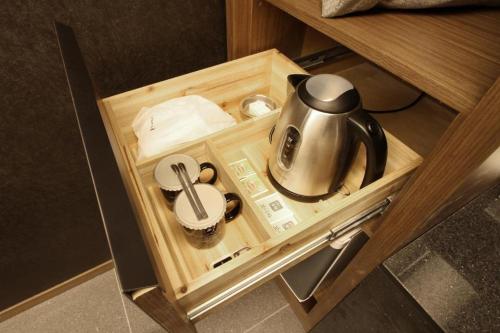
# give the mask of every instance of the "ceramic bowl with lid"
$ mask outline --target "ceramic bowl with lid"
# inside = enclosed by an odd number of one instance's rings
[[[231,221],[236,218],[241,211],[242,205],[241,197],[234,193],[222,193],[219,189],[212,185],[199,183],[194,185],[194,188],[197,193],[204,208],[207,213],[208,217],[200,220],[198,220],[194,211],[185,192],[182,192],[178,195],[174,205],[174,211],[177,221],[181,225],[188,240],[195,248],[207,248],[215,245],[222,240],[225,230],[225,223]],[[234,203],[230,208],[229,203]]]
[[[182,186],[177,176],[170,166],[172,165],[182,163],[184,164],[192,184],[200,182],[200,176],[202,171],[208,169],[212,169],[213,175],[205,183],[214,184],[217,179],[217,171],[214,165],[208,162],[204,162],[200,164],[191,156],[183,154],[173,154],[162,159],[156,166],[154,172],[154,177],[160,188],[170,207],[172,206],[176,197],[182,190]]]

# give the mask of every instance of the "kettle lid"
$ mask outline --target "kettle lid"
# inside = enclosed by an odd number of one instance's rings
[[[298,86],[297,91],[298,95],[303,102],[312,108],[329,113],[343,113],[351,111],[360,104],[360,97],[357,91],[354,87],[351,82],[340,76],[331,74],[320,74],[311,77],[304,81]]]

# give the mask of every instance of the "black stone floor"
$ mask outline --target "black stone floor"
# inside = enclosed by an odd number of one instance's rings
[[[334,332],[500,332],[500,231],[500,184],[475,199],[431,230],[388,259],[383,266],[377,269],[332,311],[312,331],[316,333]]]
[[[475,199],[431,230],[407,246],[385,262],[385,266],[392,272],[415,299],[445,332],[500,332],[500,185],[497,185]]]
[[[375,270],[349,295],[316,326],[311,332],[315,333],[338,332],[420,332],[443,332],[429,316],[401,286],[397,280],[384,267],[380,267]]]

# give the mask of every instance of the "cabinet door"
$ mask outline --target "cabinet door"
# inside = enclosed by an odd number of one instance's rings
[[[169,331],[182,333],[186,332],[191,333],[195,332],[194,327],[179,310],[174,304],[169,303],[157,279],[138,226],[136,216],[129,199],[102,119],[99,110],[91,79],[85,64],[74,33],[70,27],[56,22],[55,28],[78,123],[88,164],[91,174],[96,196],[116,270],[121,286],[122,291],[132,298],[134,302],[161,325]]]
[[[59,23],[55,23],[55,28],[70,90],[78,124],[99,207],[115,266],[123,292],[131,291],[150,286],[157,286],[157,281],[136,221],[136,217],[128,197],[98,108],[96,98],[90,77],[74,34],[71,28]]]

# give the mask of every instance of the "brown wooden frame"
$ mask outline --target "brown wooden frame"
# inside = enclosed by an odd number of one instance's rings
[[[305,328],[309,329],[323,317],[331,308],[337,304],[374,268],[395,251],[432,226],[435,221],[434,216],[464,182],[468,175],[496,150],[500,142],[500,96],[500,82],[497,78],[495,83],[483,97],[473,111],[462,113],[456,118],[416,174],[410,179],[398,198],[382,221],[372,225],[374,230],[370,240],[336,281],[328,284],[315,296],[319,305],[306,312],[294,304],[293,309],[298,312]],[[233,59],[275,47],[287,55],[293,57],[300,54],[306,26],[301,22],[266,2],[254,0],[227,0],[228,48],[228,59]],[[134,302],[164,327],[176,332],[195,332],[194,326],[175,305],[167,288],[161,285],[136,291],[130,295]],[[127,169],[127,164],[119,163],[122,172]]]
[[[497,150],[500,144],[500,79],[498,78],[472,111],[459,114],[446,131],[422,165],[407,183],[396,200],[385,215],[380,225],[371,238],[337,280],[317,295],[317,301],[320,306],[316,306],[308,313],[299,306],[292,306],[307,330],[311,328],[349,293],[376,267],[392,254],[430,228],[437,222],[436,217],[452,198],[457,203],[464,203],[464,199],[456,200],[458,190],[463,191],[464,181],[490,156]],[[281,27],[274,29],[274,22],[286,22],[286,27],[300,28],[296,19],[266,2],[254,0],[226,0],[228,33],[228,58],[232,59],[260,51],[269,47],[276,47],[289,56],[294,56],[293,50],[300,49],[301,40],[290,38],[284,48],[279,45],[288,35],[287,28]],[[465,189],[468,199],[486,186],[482,185],[472,189]],[[257,33],[252,33],[252,27],[267,27]],[[492,181],[498,181],[498,171]],[[291,303],[293,298],[288,298]]]
[[[410,179],[386,214],[379,228],[356,256],[347,268],[318,302],[322,302],[325,306],[314,308],[310,314],[311,323],[316,323],[333,307],[337,304],[375,268],[397,250],[429,229],[437,222],[433,216],[447,201],[459,187],[467,177],[471,173],[483,163],[498,147],[500,142],[500,78],[483,98],[472,113],[459,115],[447,130],[434,149],[414,175]]]
[[[315,239],[340,223],[386,198],[400,189],[410,175],[421,163],[421,157],[389,133],[385,133],[389,144],[388,158],[384,177],[369,187],[357,190],[363,174],[362,160],[356,160],[344,184],[345,188],[351,195],[338,194],[331,199],[340,205],[330,205],[328,200],[315,204],[288,202],[301,221],[301,225],[280,236],[263,220],[256,205],[227,165],[242,153],[241,149],[251,142],[267,142],[269,132],[278,114],[246,122],[239,115],[238,104],[242,96],[262,90],[281,105],[285,102],[287,94],[286,75],[305,71],[275,50],[268,50],[251,56],[124,93],[99,100],[100,113],[115,151],[126,188],[139,216],[139,224],[152,257],[159,284],[157,289],[139,288],[138,292],[132,292],[132,300],[164,327],[177,330],[192,329],[186,309],[193,309],[207,299],[217,296],[243,279],[263,270],[295,250]],[[184,238],[175,236],[178,229],[165,228],[173,218],[172,213],[164,204],[163,196],[155,184],[152,173],[160,158],[172,152],[184,152],[201,160],[209,160],[217,166],[220,177],[218,185],[229,191],[239,193],[245,203],[245,223],[238,225],[243,234],[237,230],[225,239],[224,247],[220,249],[215,248],[209,253],[200,254],[187,248],[183,251]],[[138,111],[137,105],[153,105],[159,101],[203,88],[203,96],[222,105],[241,122],[234,127],[165,152],[161,155],[142,161],[137,161],[136,141],[130,126],[131,119]],[[253,247],[242,256],[217,270],[204,272],[214,259],[226,253],[225,247],[238,249],[238,242],[244,236],[245,243]],[[261,145],[244,150],[250,155],[259,173],[265,177],[266,154]],[[223,302],[228,302],[279,274],[277,269],[261,280]],[[284,271],[302,257],[279,268]],[[255,78],[263,76],[267,79],[254,84]],[[194,322],[203,315],[194,317]],[[245,225],[253,227],[247,230]]]

